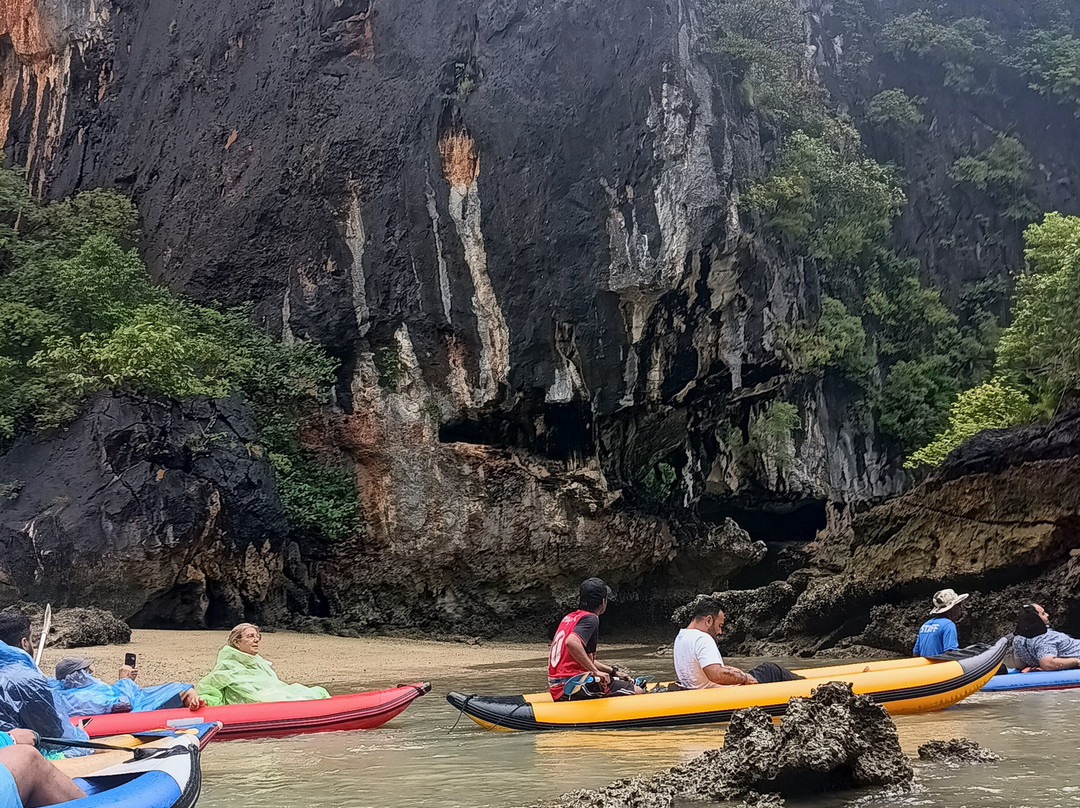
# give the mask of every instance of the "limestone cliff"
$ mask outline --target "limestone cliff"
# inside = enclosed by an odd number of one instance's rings
[[[145,257],[168,286],[203,301],[255,301],[261,322],[286,338],[311,337],[343,361],[333,410],[311,441],[355,464],[367,530],[347,546],[290,548],[276,526],[250,538],[212,531],[235,565],[255,548],[268,572],[289,570],[265,590],[240,595],[205,585],[194,622],[250,611],[280,614],[288,586],[303,594],[294,609],[361,623],[487,627],[502,613],[525,621],[552,609],[585,574],[598,573],[645,599],[678,597],[695,588],[719,587],[765,553],[757,539],[810,539],[819,528],[844,526],[850,510],[901,492],[906,482],[895,449],[877,435],[843,378],[794,375],[777,339],[781,329],[819,308],[817,268],[747,230],[737,208],[741,184],[762,172],[774,135],[701,49],[701,7],[693,0],[644,0],[614,5],[593,0],[441,0],[389,5],[367,0],[306,0],[269,6],[248,0],[194,1],[181,7],[159,0],[18,0],[0,10],[0,133],[7,158],[26,167],[36,188],[52,196],[101,185],[129,192],[144,216]],[[797,404],[801,426],[788,437],[791,462],[740,462],[724,436],[744,432],[769,402],[781,396]],[[841,73],[846,23],[830,4],[810,3],[807,32],[824,82]],[[45,513],[40,495],[25,485],[11,506],[9,545],[32,553],[19,519]],[[977,275],[978,252],[928,264],[934,277]],[[919,256],[930,254],[919,223],[932,214],[917,199],[904,236]],[[126,529],[157,533],[171,516],[137,512]],[[1072,158],[1056,150],[1046,152],[1046,188]],[[128,586],[120,611],[151,615]],[[188,584],[157,560],[153,580]],[[48,595],[33,576],[15,582],[25,593]],[[1002,255],[1016,259],[1018,233],[1006,234]]]

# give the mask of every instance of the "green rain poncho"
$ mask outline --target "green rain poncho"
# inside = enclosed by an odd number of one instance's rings
[[[227,644],[220,650],[214,669],[196,685],[196,690],[209,706],[261,702],[314,700],[328,698],[330,694],[322,687],[310,687],[299,684],[287,684],[281,681],[272,668],[272,664],[258,655],[249,655]]]

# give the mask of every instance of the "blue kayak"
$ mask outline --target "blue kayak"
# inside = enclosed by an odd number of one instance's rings
[[[93,755],[54,761],[54,765],[73,779],[87,793],[85,798],[58,804],[55,808],[189,808],[197,803],[201,789],[200,749],[222,725],[215,722],[129,735],[94,739],[99,742],[127,746],[130,750],[100,752]]]
[[[1059,671],[1035,671],[1024,673],[1014,669],[1008,669],[1008,673],[995,675],[981,690],[997,692],[1019,690],[1051,690],[1075,688],[1080,687],[1080,670],[1075,669]]]

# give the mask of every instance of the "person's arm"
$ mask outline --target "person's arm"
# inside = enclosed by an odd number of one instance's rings
[[[1038,661],[1039,668],[1045,671],[1053,671],[1075,669],[1080,668],[1080,659],[1072,657],[1060,657],[1049,655],[1040,658]]]
[[[705,673],[709,680],[718,685],[737,685],[756,684],[757,680],[744,671],[736,667],[719,664],[710,664],[703,667]]]
[[[610,682],[610,667],[602,663],[597,663],[593,656],[587,653],[584,642],[578,634],[571,632],[565,640],[565,647],[572,657],[581,667],[590,672],[604,683]]]

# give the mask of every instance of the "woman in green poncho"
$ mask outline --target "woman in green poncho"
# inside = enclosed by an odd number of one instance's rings
[[[233,628],[229,635],[227,643],[219,652],[215,668],[197,684],[196,689],[200,697],[210,706],[259,702],[294,701],[329,698],[329,694],[323,687],[309,687],[299,684],[286,684],[279,679],[270,662],[258,655],[260,636],[258,627],[249,623],[242,623]]]

